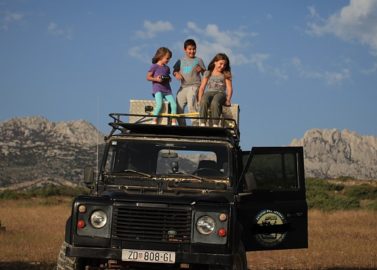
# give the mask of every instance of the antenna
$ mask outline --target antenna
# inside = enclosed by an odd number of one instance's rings
[[[98,193],[98,188],[99,170],[99,134],[98,130],[99,126],[99,97],[97,94],[96,118],[97,133],[96,136],[96,189],[97,195]]]
[[[98,175],[99,167],[99,135],[97,130],[96,141],[97,139],[96,146],[96,152],[97,150],[96,159],[96,163],[97,173]],[[97,121],[96,122],[97,128],[98,130],[99,125],[99,98],[97,94],[97,111],[96,109],[97,113],[96,111],[97,116],[96,114]]]

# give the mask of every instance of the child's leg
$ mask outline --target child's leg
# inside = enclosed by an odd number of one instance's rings
[[[159,115],[160,112],[162,108],[163,96],[161,92],[156,92],[154,96],[155,96],[155,107],[152,114],[155,116]]]
[[[216,94],[215,94],[211,102],[211,116],[214,118],[220,118],[220,117],[222,113],[222,107],[225,103],[226,99],[226,94],[221,92]],[[218,120],[217,120],[213,122],[216,124],[218,123]]]
[[[176,97],[177,109],[177,113],[179,114],[183,114],[184,112],[185,107],[187,104],[186,92],[186,88],[184,88],[181,86],[177,93]],[[184,118],[178,118],[179,125],[182,126],[186,126],[186,122]]]
[[[188,105],[188,109],[189,113],[199,112],[198,111],[197,96],[198,88],[200,87],[196,86],[190,86],[188,90],[189,90],[187,94]],[[198,120],[196,119],[191,119],[192,124],[193,126],[197,126],[198,124]],[[197,118],[197,115],[196,116]]]
[[[177,105],[173,96],[174,95],[166,95],[164,98],[169,102],[171,110],[171,114],[176,114],[177,112]],[[177,124],[177,122],[176,118],[172,118],[172,120],[171,124],[174,126],[178,125]]]
[[[166,95],[165,98],[169,103],[171,108],[171,114],[176,114],[177,112],[177,105],[173,96],[174,95]]]
[[[213,97],[213,95],[212,93],[207,91],[207,92],[204,93],[201,100],[199,110],[199,114],[201,118],[207,118],[207,117],[209,106]],[[200,121],[202,122],[206,120],[202,119]]]
[[[186,91],[186,89],[182,87],[181,86],[177,93],[176,99],[177,107],[177,113],[184,113],[184,109],[187,104]]]
[[[198,87],[196,86],[190,86],[187,93],[188,109],[188,110],[190,113],[195,112],[197,112],[197,100],[196,102]]]

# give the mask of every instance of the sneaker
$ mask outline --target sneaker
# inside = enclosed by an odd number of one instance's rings
[[[155,125],[159,124],[158,123],[158,119],[157,118],[153,118],[152,120],[152,124]]]
[[[218,124],[213,124],[212,127],[219,127]]]
[[[202,127],[205,127],[205,123],[200,123],[201,128]]]
[[[172,119],[171,125],[174,126],[178,126],[177,120],[176,119]]]

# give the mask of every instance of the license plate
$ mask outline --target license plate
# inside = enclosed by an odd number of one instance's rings
[[[167,263],[171,264],[175,263],[175,252],[166,251],[144,250],[143,250],[122,249],[122,261],[144,262],[153,263]]]

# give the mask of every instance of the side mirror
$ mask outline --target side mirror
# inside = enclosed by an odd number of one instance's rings
[[[85,186],[87,186],[89,188],[93,185],[94,181],[94,169],[91,167],[88,167],[84,168],[84,182]]]

